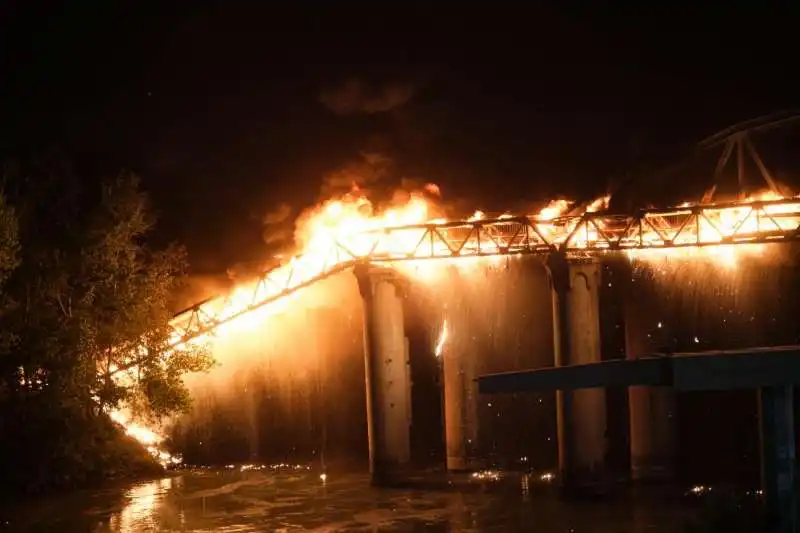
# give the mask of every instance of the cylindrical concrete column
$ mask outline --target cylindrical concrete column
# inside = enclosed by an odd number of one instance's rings
[[[391,484],[408,466],[410,459],[411,386],[407,344],[404,332],[403,305],[400,279],[392,270],[374,268],[370,265],[358,265],[354,270],[364,303],[365,371],[370,468],[373,483],[377,485]]]
[[[552,253],[548,260],[548,268],[552,289],[555,363],[556,367],[601,362],[599,303],[600,263],[596,261],[567,262],[563,253]],[[570,492],[585,489],[604,480],[607,448],[606,397],[604,388],[557,392],[557,410],[560,481],[564,490]]]
[[[468,315],[457,310],[449,315],[450,332],[448,341],[443,347],[442,358],[446,458],[447,470],[456,472],[477,469],[478,418],[477,411],[477,354],[474,342],[458,342],[459,332],[454,331],[452,325],[456,324],[463,328],[469,328]]]
[[[674,479],[676,462],[676,409],[674,388],[664,387],[632,386],[629,390],[631,477],[633,481],[654,481]],[[625,293],[624,312],[626,355],[628,359],[635,358],[664,351],[666,343],[666,325],[660,321],[655,303],[648,298],[648,294],[644,289],[638,290],[636,283],[628,282]]]

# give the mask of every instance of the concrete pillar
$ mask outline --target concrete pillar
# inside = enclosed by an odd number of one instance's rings
[[[402,283],[397,274],[390,270],[363,264],[357,266],[354,270],[364,305],[365,372],[370,468],[373,485],[388,485],[397,479],[410,463],[410,424],[411,420],[410,371],[408,356],[408,346],[404,332]]]
[[[663,481],[674,479],[676,464],[676,414],[675,391],[669,387],[631,386],[629,390],[631,477],[633,481]],[[624,313],[626,357],[631,359],[663,351],[666,341],[665,325],[659,322],[662,317],[657,316],[657,308],[646,291],[637,291],[635,283],[628,282],[624,297]]]
[[[470,328],[467,313],[456,313],[449,314],[448,321],[450,328],[448,342],[443,346],[442,357],[446,457],[447,470],[457,472],[467,471],[479,468],[477,448],[478,443],[477,384],[477,353],[474,342],[458,342],[458,336]],[[462,329],[456,330],[453,325]],[[467,319],[458,320],[463,317]]]
[[[759,411],[761,446],[762,485],[767,511],[771,524],[770,531],[781,532],[795,531],[797,521],[796,514],[796,503],[794,499],[795,437],[794,427],[793,386],[782,387],[766,387],[759,389]]]
[[[564,254],[556,251],[547,259],[552,291],[555,364],[561,366],[601,362],[599,308],[600,263],[594,260],[568,262]],[[562,487],[566,494],[587,490],[603,481],[607,475],[605,461],[607,449],[606,398],[604,388],[557,392],[557,405],[559,476]]]

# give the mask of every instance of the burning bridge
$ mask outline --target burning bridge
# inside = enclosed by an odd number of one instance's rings
[[[536,214],[520,216],[508,214],[490,217],[479,212],[465,221],[429,220],[424,199],[413,196],[402,210],[375,217],[354,216],[342,202],[329,203],[318,213],[320,221],[304,244],[303,253],[223,297],[206,300],[177,315],[172,322],[174,347],[203,342],[226,326],[323,279],[351,269],[355,274],[364,305],[367,405],[371,473],[376,483],[390,482],[409,462],[410,379],[408,372],[408,352],[403,323],[403,289],[409,264],[491,262],[502,256],[540,255],[548,270],[552,292],[556,367],[600,362],[599,299],[600,259],[610,254],[644,257],[661,254],[709,253],[728,261],[733,251],[754,251],[770,244],[800,241],[800,198],[780,187],[768,172],[746,134],[782,122],[771,119],[731,130],[705,144],[725,146],[717,168],[718,174],[738,147],[738,177],[742,183],[744,154],[750,154],[768,187],[732,202],[715,202],[713,189],[701,200],[666,209],[646,209],[620,215],[607,210],[608,196],[577,208],[564,201],[553,202]],[[563,482],[585,480],[603,462],[605,407],[594,389],[559,393],[558,410],[560,468]],[[465,444],[471,430],[462,422],[474,407],[474,375],[463,378],[466,363],[454,353],[444,359],[446,437],[448,467],[454,471],[473,467]],[[632,442],[634,464],[638,457],[640,470],[655,469],[645,437],[640,443]],[[647,390],[630,404],[653,404]],[[663,413],[636,415],[646,426]],[[326,218],[336,220],[336,225],[323,223]]]
[[[763,198],[716,205],[687,205],[665,210],[643,210],[631,215],[587,211],[579,215],[555,217],[541,216],[502,216],[492,219],[480,219],[388,227],[333,239],[325,250],[311,252],[293,257],[289,263],[266,272],[246,291],[234,292],[222,298],[204,301],[177,315],[172,323],[175,330],[174,343],[181,344],[199,339],[230,322],[332,275],[365,264],[389,266],[408,261],[470,259],[517,255],[563,256],[583,262],[603,253],[624,252],[632,255],[686,248],[721,247],[739,244],[756,245],[800,240],[800,198],[782,198],[776,193],[766,193]]]

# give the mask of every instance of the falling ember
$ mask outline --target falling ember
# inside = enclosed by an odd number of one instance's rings
[[[440,357],[449,335],[448,330],[448,324],[446,318],[443,322],[441,332],[440,332],[435,351],[435,356]]]

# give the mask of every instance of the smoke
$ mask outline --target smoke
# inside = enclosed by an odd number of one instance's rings
[[[389,83],[377,86],[368,83],[358,78],[353,78],[336,87],[332,87],[322,91],[319,96],[319,101],[330,110],[338,115],[371,114],[387,112],[405,104],[414,96],[416,89],[412,83]]]
[[[173,296],[171,307],[174,312],[180,312],[200,302],[223,293],[229,289],[229,283],[225,276],[197,275],[190,275],[183,281],[182,285]]]
[[[271,247],[281,247],[289,244],[289,240],[292,236],[291,225],[291,217],[293,210],[291,206],[285,203],[281,203],[274,209],[268,212],[261,218],[262,228],[262,238],[265,244]]]
[[[393,169],[393,162],[391,158],[383,154],[375,152],[362,152],[359,157],[338,169],[323,176],[323,184],[321,188],[321,196],[323,200],[345,194],[354,190],[367,191],[377,187],[391,179],[391,173]]]
[[[325,175],[321,189],[321,200],[325,201],[355,194],[366,197],[377,203],[377,207],[396,206],[403,205],[408,202],[411,193],[423,195],[431,205],[441,206],[441,191],[437,185],[418,178],[406,177],[400,175],[393,159],[384,153],[372,151],[363,151],[356,159]]]
[[[272,257],[264,260],[260,260],[245,262],[239,262],[230,267],[226,271],[227,279],[234,285],[251,282],[266,271],[277,266],[281,263],[279,257]]]

